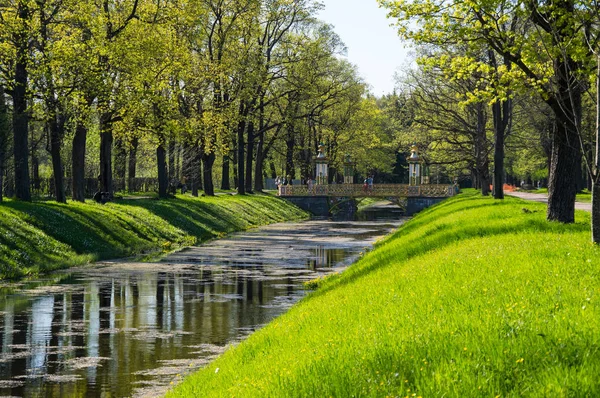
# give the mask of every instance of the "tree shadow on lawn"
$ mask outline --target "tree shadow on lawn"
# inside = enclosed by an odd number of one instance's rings
[[[234,213],[224,206],[216,205],[195,199],[167,199],[169,200],[151,201],[140,200],[127,202],[120,202],[118,206],[142,208],[161,218],[174,227],[179,229],[187,234],[195,237],[199,240],[205,240],[216,236],[221,232],[229,232],[242,229],[246,227],[247,223],[243,222],[239,217],[235,217]]]
[[[22,218],[54,239],[71,247],[78,254],[93,254],[103,259],[130,254],[132,246],[149,246],[153,242],[149,239],[144,243],[144,239],[149,238],[128,222],[129,230],[127,235],[123,233],[123,225],[115,226],[115,215],[107,212],[94,209],[87,211],[71,206],[48,202],[40,203],[11,202],[4,205],[14,211],[22,214]],[[36,245],[32,242],[32,246]]]

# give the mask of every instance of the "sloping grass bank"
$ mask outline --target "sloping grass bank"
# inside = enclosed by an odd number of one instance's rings
[[[433,397],[600,396],[600,250],[589,242],[589,214],[577,212],[577,224],[567,225],[545,222],[545,205],[511,198],[499,202],[468,192],[421,213],[343,274],[326,280],[319,289],[236,348],[230,350],[208,367],[184,380],[168,396],[265,397],[397,397],[414,396]]]
[[[212,198],[195,198],[188,196],[180,196],[176,199],[162,201],[146,199],[122,201],[105,205],[93,203],[71,203],[64,205],[51,202],[28,203],[11,201],[0,204],[0,278],[16,278],[93,261],[153,252],[168,251],[232,232],[270,223],[303,219],[307,217],[306,213],[285,201],[266,195],[240,196],[224,196]]]

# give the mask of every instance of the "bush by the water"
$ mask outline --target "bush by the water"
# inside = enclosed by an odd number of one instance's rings
[[[306,218],[306,213],[285,201],[266,195],[226,196],[210,198],[195,198],[188,196],[180,196],[176,199],[159,201],[150,199],[128,200],[102,205],[90,202],[85,204],[71,203],[64,205],[53,202],[30,203],[11,201],[0,204],[0,279],[21,277],[96,260],[173,250],[227,233],[269,223]]]
[[[589,242],[589,214],[578,211],[576,224],[566,225],[545,221],[545,205],[511,198],[499,202],[470,192],[449,200],[420,214],[344,273],[320,282],[320,287],[288,312],[218,359],[207,368],[186,379],[167,396],[270,397],[343,397],[540,396],[600,396],[600,250]]]

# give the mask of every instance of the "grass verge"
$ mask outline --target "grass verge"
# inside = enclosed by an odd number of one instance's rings
[[[149,199],[129,200],[103,205],[90,202],[83,204],[74,202],[64,205],[53,202],[39,202],[31,203],[8,201],[0,205],[0,278],[18,278],[93,261],[141,254],[167,252],[228,233],[270,223],[302,219],[307,217],[306,213],[285,201],[266,195],[228,196],[208,198],[194,198],[190,196],[179,196],[175,199],[161,201]]]
[[[545,205],[509,197],[500,202],[469,191],[422,212],[342,274],[325,279],[319,289],[237,347],[229,350],[207,368],[186,378],[167,397],[295,397],[318,396],[350,397],[461,396],[600,396],[600,263],[600,249],[589,242],[589,213],[577,212],[577,222],[569,226],[545,221]]]

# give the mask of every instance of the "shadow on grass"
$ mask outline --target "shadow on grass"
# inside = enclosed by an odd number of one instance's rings
[[[303,218],[307,214],[281,200],[264,195],[253,195],[248,197],[226,196],[199,199],[186,196],[160,201],[149,199],[121,200],[104,206],[93,203],[82,204],[78,203],[60,204],[52,201],[31,203],[15,201],[0,203],[0,278],[23,276],[24,273],[39,272],[83,263],[91,259],[100,260],[172,249],[197,243],[223,234],[273,222]]]

